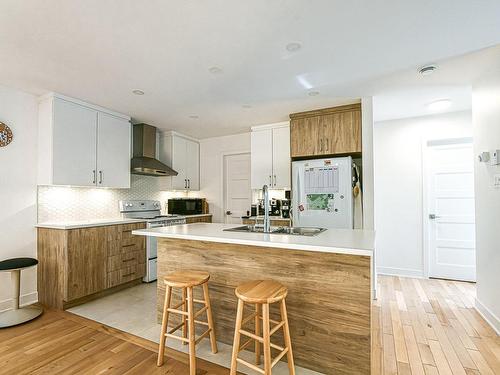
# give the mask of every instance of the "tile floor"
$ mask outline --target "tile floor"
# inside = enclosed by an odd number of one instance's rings
[[[73,313],[155,342],[159,342],[161,325],[156,323],[156,282],[147,284],[145,283],[87,303],[67,310]],[[229,368],[232,346],[218,342],[219,352],[215,355],[211,353],[209,340],[203,340],[196,348],[198,357]],[[273,375],[288,375],[288,370],[286,363],[280,362],[273,370]],[[177,350],[187,352],[187,346],[183,345],[179,341],[168,340],[167,345]],[[296,367],[296,375],[316,375],[318,372]],[[253,353],[247,352],[241,356],[251,363],[253,359]],[[247,369],[243,366],[239,366],[238,371],[254,375],[253,371]],[[246,353],[249,358],[244,358]]]

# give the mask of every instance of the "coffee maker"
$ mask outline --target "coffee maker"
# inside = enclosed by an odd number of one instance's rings
[[[281,201],[277,199],[271,199],[270,202],[270,216],[281,216]]]
[[[281,214],[282,218],[290,218],[290,205],[291,201],[288,199],[283,199],[280,201],[281,209]]]

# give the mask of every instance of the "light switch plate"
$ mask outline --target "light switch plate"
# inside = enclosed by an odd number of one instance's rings
[[[500,174],[497,174],[493,176],[493,186],[496,188],[500,188]]]

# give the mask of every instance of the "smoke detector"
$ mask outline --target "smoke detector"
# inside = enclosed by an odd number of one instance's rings
[[[418,70],[418,71],[421,75],[426,76],[431,74],[439,68],[435,65],[427,65],[422,67]]]

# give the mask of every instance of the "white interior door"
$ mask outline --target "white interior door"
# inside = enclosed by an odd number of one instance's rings
[[[230,223],[241,224],[241,217],[245,215],[250,210],[251,204],[251,186],[250,182],[251,168],[250,153],[241,153],[243,154],[228,155],[224,156],[224,211],[225,223]]]
[[[431,277],[470,281],[476,281],[475,252],[475,222],[474,199],[473,151],[471,142],[451,145],[429,146],[427,164],[428,194],[429,273]]]

